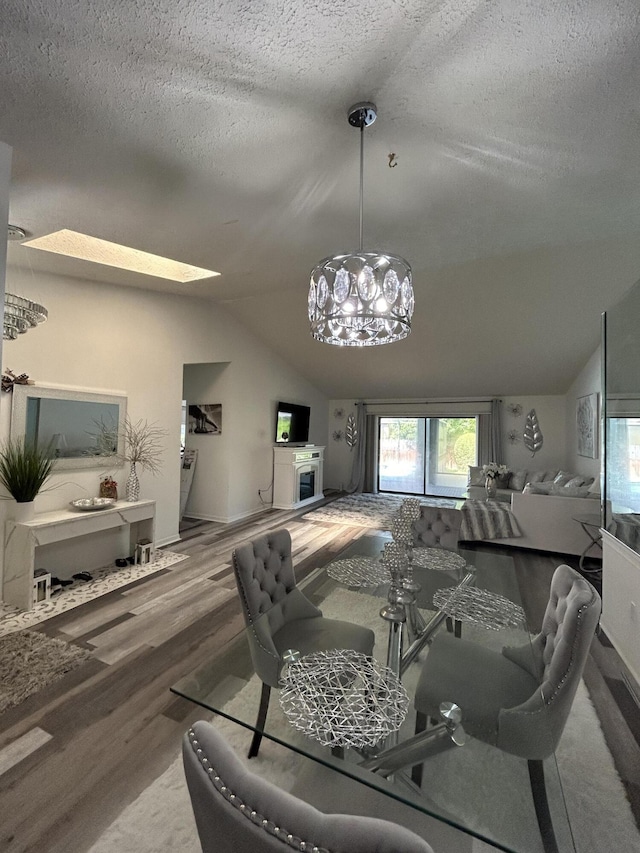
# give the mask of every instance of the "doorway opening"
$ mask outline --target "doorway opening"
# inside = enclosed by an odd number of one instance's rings
[[[462,497],[466,489],[469,465],[476,465],[478,426],[476,417],[379,417],[378,465],[378,490],[382,492],[453,497]]]

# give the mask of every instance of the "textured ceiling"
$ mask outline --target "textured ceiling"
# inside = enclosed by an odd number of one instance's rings
[[[562,393],[598,343],[600,313],[640,275],[640,9],[637,0],[377,0],[222,0],[112,0],[108,5],[82,0],[4,0],[0,6],[0,138],[15,148],[10,220],[36,236],[65,227],[222,272],[220,278],[178,286],[10,245],[8,262],[46,270],[120,284],[202,296],[221,303],[329,395],[346,397]],[[380,118],[365,136],[365,246],[405,255],[413,266],[416,297],[413,334],[404,343],[360,351],[331,348],[311,340],[305,313],[309,270],[326,255],[358,246],[358,134],[345,120],[349,105],[365,98],[377,102]]]

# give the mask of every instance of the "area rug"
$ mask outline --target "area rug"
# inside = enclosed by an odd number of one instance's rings
[[[395,495],[364,493],[346,496],[305,514],[304,519],[311,521],[323,521],[384,530],[390,528],[392,518],[407,497],[415,497],[415,495]],[[419,497],[420,503],[425,505],[439,507],[454,508],[458,502],[454,499]]]
[[[154,553],[153,562],[143,565],[129,565],[123,568],[117,568],[112,564],[102,568],[91,570],[92,580],[88,581],[76,580],[46,601],[39,602],[32,610],[26,612],[0,602],[0,637],[33,626],[61,613],[77,607],[100,596],[188,559],[188,555],[158,549]]]
[[[43,634],[31,631],[20,631],[0,638],[0,713],[11,707],[19,704],[25,699],[75,669],[91,656],[91,652],[59,639],[50,638]]]
[[[640,836],[586,688],[581,684],[557,754],[565,795],[578,853],[640,850]],[[453,749],[433,758],[425,765],[424,790],[443,808],[451,798],[465,806],[464,820],[481,831],[499,819],[504,842],[520,853],[542,853],[528,787],[526,763],[473,740],[461,749]],[[419,832],[427,818],[315,764],[265,739],[258,757],[250,762],[245,758],[251,732],[219,716],[214,722],[251,770],[328,811],[373,812],[379,816],[398,820]],[[178,850],[182,853],[198,853],[200,848],[180,759],[178,755],[170,767],[122,812],[91,849],[90,853],[155,853]],[[260,684],[255,676],[224,707],[230,713],[249,719],[259,704]],[[333,604],[322,607],[327,614],[337,618],[375,606],[359,593],[343,590],[333,594]],[[456,833],[461,843],[454,849],[477,852],[494,849],[462,833]],[[269,710],[270,729],[274,735],[288,726],[275,700]],[[386,653],[384,624],[377,631],[376,650],[382,658]],[[427,834],[435,848],[453,853],[454,847],[438,844],[434,835]],[[495,631],[495,643],[509,642],[509,636]],[[203,719],[212,718],[203,711]]]

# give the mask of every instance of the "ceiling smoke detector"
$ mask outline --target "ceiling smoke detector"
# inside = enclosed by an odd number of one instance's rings
[[[7,237],[9,241],[21,241],[27,238],[27,232],[23,229],[15,225],[9,224],[8,227]]]

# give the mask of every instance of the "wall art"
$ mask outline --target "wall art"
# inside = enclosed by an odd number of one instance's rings
[[[353,414],[349,414],[347,420],[345,437],[346,443],[351,449],[356,446],[358,442],[358,431],[356,423],[356,419]]]
[[[540,450],[543,444],[543,437],[535,409],[532,409],[526,417],[523,439],[525,447],[530,451],[533,457],[536,452]]]
[[[598,393],[593,393],[577,398],[576,419],[577,441],[577,451],[578,455],[594,459],[598,457]]]
[[[191,434],[200,434],[217,435],[221,434],[222,424],[222,408],[221,404],[206,404],[199,403],[188,405],[188,432]]]

